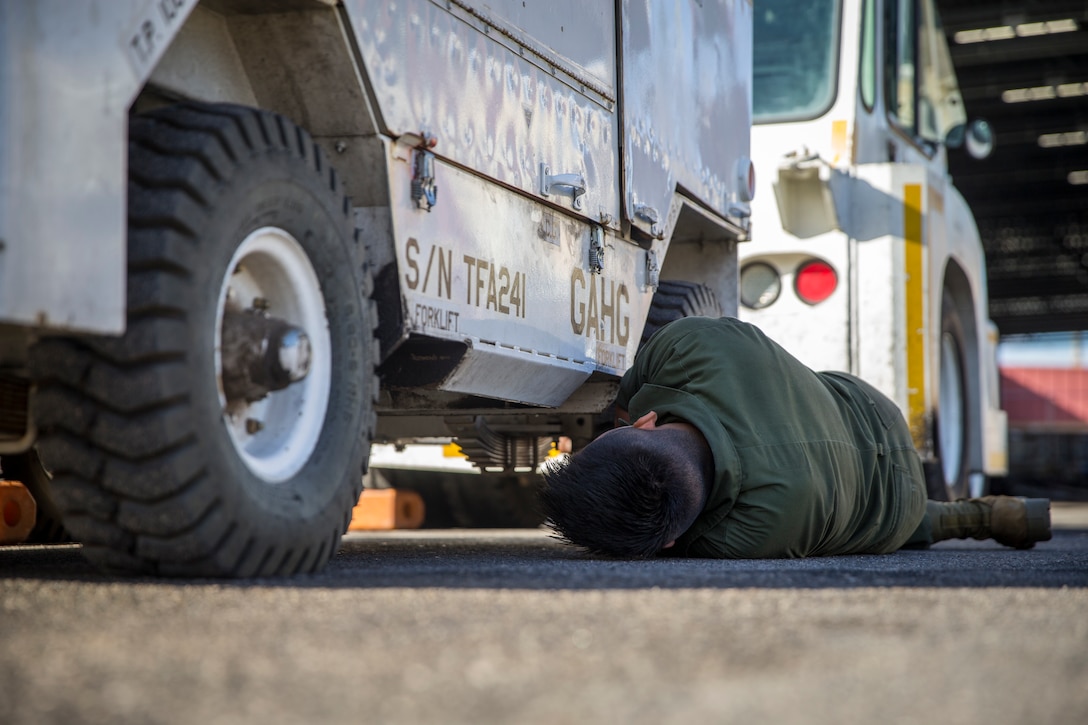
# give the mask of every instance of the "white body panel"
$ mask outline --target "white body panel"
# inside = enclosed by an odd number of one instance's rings
[[[194,6],[197,0],[118,0],[74,3],[66,0],[0,3],[0,322],[107,333],[121,333],[125,323],[125,225],[127,117],[130,104]]]
[[[720,216],[746,228],[749,208],[740,191],[746,184],[750,126],[736,123],[737,111],[751,105],[751,4],[749,0],[727,0],[716,2],[642,2],[623,0],[624,123],[624,154],[625,218],[655,236],[666,233],[666,216],[678,184]]]
[[[540,192],[540,164],[549,164],[553,174],[580,174],[585,182],[584,212],[595,221],[603,212],[618,220],[618,154],[613,17],[611,4],[583,4],[571,9],[568,35],[585,35],[576,49],[594,49],[593,58],[581,53],[572,61],[514,25],[508,17],[520,15],[496,2],[494,13],[470,12],[470,3],[439,4],[424,0],[409,0],[392,4],[375,0],[350,0],[345,4],[378,104],[379,122],[388,134],[423,133],[437,138],[436,154],[532,196]],[[549,39],[560,34],[549,24],[539,32]]]
[[[394,247],[406,314],[403,333],[469,343],[471,351],[437,389],[531,404],[557,406],[595,370],[620,376],[633,360],[654,289],[647,274],[647,249],[665,260],[683,203],[696,203],[739,236],[747,225],[748,206],[739,201],[739,165],[746,169],[750,115],[750,5],[747,1],[621,3],[617,19],[611,4],[565,4],[545,10],[519,2],[498,2],[485,7],[414,0],[390,8],[384,3],[355,0],[345,5],[374,94],[379,125],[389,137],[433,137],[439,203],[422,212],[410,197],[413,149],[390,143],[387,156]],[[550,174],[579,176],[585,190],[576,203],[565,186],[545,195],[540,180],[544,167]],[[729,245],[729,258],[698,281],[733,291],[735,250]],[[592,272],[589,249],[594,233],[604,245],[604,270]],[[624,75],[619,84],[615,23],[622,21]],[[626,223],[644,232],[642,247],[623,236]],[[503,274],[520,299],[502,301]],[[735,311],[735,299],[726,298],[724,308]],[[641,210],[652,206],[654,222]]]
[[[439,203],[429,212],[419,210],[409,196],[411,166],[391,156],[392,209],[402,293],[406,311],[406,331],[440,339],[470,342],[471,352],[439,389],[521,402],[559,406],[596,368],[619,374],[628,367],[636,348],[653,289],[646,284],[645,251],[609,236],[606,269],[598,275],[585,271],[592,226],[509,191],[494,187],[463,171],[442,165],[439,171],[444,195],[458,199],[459,204]]]

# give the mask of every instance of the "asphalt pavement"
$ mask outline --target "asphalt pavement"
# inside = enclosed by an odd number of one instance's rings
[[[348,535],[332,564],[319,575],[256,581],[120,579],[101,575],[83,562],[77,546],[0,549],[0,723],[728,723],[1088,723],[1088,504],[1054,504],[1055,537],[1029,551],[1013,551],[988,542],[944,542],[927,551],[787,561],[615,560],[583,556],[536,530],[437,530]]]

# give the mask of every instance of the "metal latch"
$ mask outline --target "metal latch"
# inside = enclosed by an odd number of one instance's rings
[[[582,197],[586,192],[586,183],[584,178],[581,174],[569,173],[552,175],[549,166],[544,163],[540,163],[540,193],[544,196],[548,196],[554,193],[570,194],[572,201],[572,207],[579,211],[582,207]]]
[[[414,153],[413,166],[413,174],[411,184],[411,197],[419,209],[423,209],[429,212],[436,204],[437,198],[437,188],[434,175],[434,155],[429,149],[436,145],[437,139],[432,135],[424,134]]]
[[[599,226],[593,225],[591,231],[589,249],[589,269],[591,273],[598,274],[603,271],[604,255],[603,229]]]
[[[659,220],[659,214],[656,208],[643,204],[637,204],[634,209],[636,217],[655,226]]]
[[[654,250],[646,250],[646,281],[649,288],[656,290],[659,284],[660,270],[657,254]]]
[[[645,204],[636,204],[634,208],[635,217],[640,220],[650,225],[650,234],[658,238],[662,238],[662,234],[658,224],[660,217],[658,210],[655,208]]]

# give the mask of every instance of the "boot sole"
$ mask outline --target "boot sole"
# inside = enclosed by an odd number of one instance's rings
[[[1027,526],[1027,540],[1032,543],[1039,541],[1049,541],[1052,537],[1050,511],[1050,500],[1045,498],[1022,498],[1026,510]]]

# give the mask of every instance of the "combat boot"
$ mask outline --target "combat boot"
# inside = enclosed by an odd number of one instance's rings
[[[954,502],[927,501],[927,517],[932,527],[932,542],[955,538],[993,539],[1004,545],[1020,549],[1032,548],[1037,541],[1051,540],[1049,499],[1005,496],[988,496],[980,498],[959,500]]]

